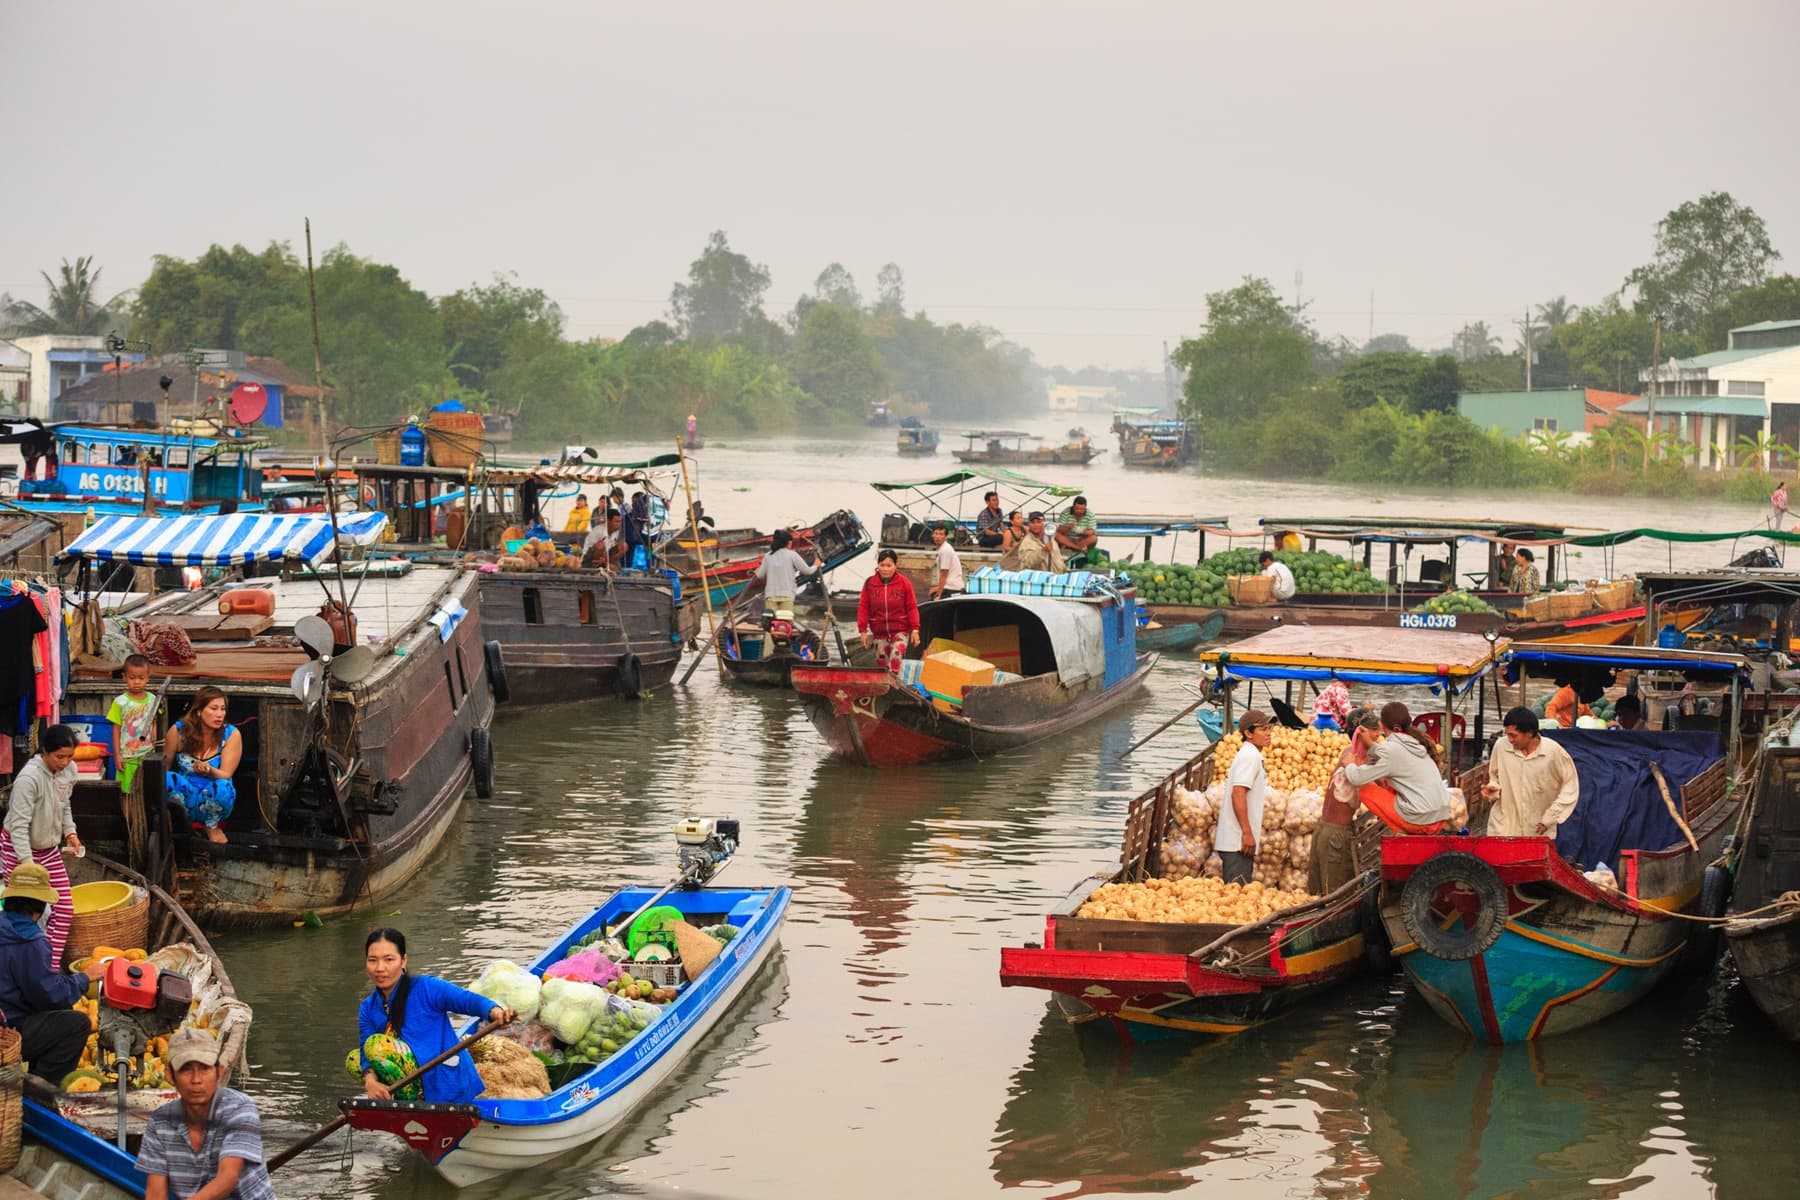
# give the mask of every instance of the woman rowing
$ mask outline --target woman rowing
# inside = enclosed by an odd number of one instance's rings
[[[359,1009],[359,1041],[364,1089],[370,1099],[387,1100],[395,1098],[390,1084],[399,1076],[390,1072],[385,1083],[379,1055],[371,1062],[369,1042],[373,1035],[386,1035],[402,1045],[394,1048],[400,1061],[420,1065],[449,1050],[459,1040],[449,1020],[452,1012],[510,1024],[516,1013],[488,999],[430,975],[409,974],[405,935],[396,929],[385,927],[374,929],[365,941],[365,968],[375,987]],[[463,1052],[423,1075],[423,1100],[436,1103],[468,1103],[484,1089],[471,1056]]]

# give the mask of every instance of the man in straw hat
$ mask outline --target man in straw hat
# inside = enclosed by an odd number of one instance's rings
[[[52,968],[50,944],[40,922],[59,896],[44,865],[29,860],[15,867],[5,889],[0,891],[0,1022],[20,1032],[22,1056],[33,1072],[55,1084],[76,1067],[90,1031],[88,1016],[70,1007],[87,992],[90,980],[100,977],[103,967],[98,961],[89,962],[81,972],[61,973]]]
[[[167,1056],[179,1098],[156,1109],[150,1116],[135,1165],[148,1177],[145,1200],[185,1200],[202,1194],[209,1200],[274,1200],[275,1194],[265,1165],[258,1109],[246,1094],[222,1086],[221,1043],[210,1031],[185,1027],[170,1039]]]

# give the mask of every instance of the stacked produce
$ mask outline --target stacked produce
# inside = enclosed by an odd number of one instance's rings
[[[1230,601],[1224,574],[1205,564],[1197,567],[1180,564],[1152,564],[1134,565],[1118,573],[1121,580],[1135,586],[1141,603],[1154,606],[1180,606],[1213,607],[1228,605]]]
[[[1323,806],[1323,793],[1314,789],[1280,791],[1271,788],[1265,799],[1253,873],[1255,883],[1304,892],[1312,847]],[[1230,798],[1223,780],[1202,793],[1175,788],[1170,825],[1159,852],[1162,877],[1171,881],[1220,875],[1223,866],[1214,854],[1217,819]]]
[[[1270,744],[1262,751],[1271,789],[1283,791],[1300,790],[1324,791],[1343,751],[1349,744],[1348,734],[1309,727],[1297,730],[1277,726],[1272,732]],[[1213,758],[1213,778],[1222,780],[1228,771],[1232,760],[1243,743],[1242,734],[1233,731],[1215,743]]]
[[[1496,611],[1482,599],[1466,591],[1456,590],[1436,596],[1412,609],[1413,613],[1430,614],[1475,614],[1492,613]]]
[[[1297,591],[1301,593],[1343,593],[1378,594],[1387,589],[1366,568],[1343,557],[1324,551],[1278,551],[1274,556],[1276,560],[1287,565],[1294,574]],[[1221,579],[1228,575],[1252,575],[1260,572],[1260,549],[1244,547],[1211,556],[1204,561],[1202,569],[1211,571]]]
[[[550,539],[529,538],[515,551],[502,556],[497,562],[501,570],[529,570],[580,567],[579,556],[563,553]]]
[[[89,956],[70,963],[70,970],[78,970],[94,958],[123,957],[135,962],[147,960],[161,970],[188,976],[194,997],[181,1027],[205,1030],[223,1039],[232,1008],[242,1009],[247,1021],[247,1006],[225,1001],[204,959],[187,943],[177,943],[149,955],[143,948],[94,947]],[[88,1016],[90,1032],[76,1068],[60,1081],[62,1091],[74,1094],[112,1092],[116,1087],[119,1063],[112,1058],[112,1046],[101,1047],[99,1033],[99,1000],[91,995],[78,1000],[71,1008]],[[173,1075],[166,1058],[170,1036],[150,1038],[143,1052],[124,1061],[129,1090],[172,1092]]]
[[[1079,918],[1237,926],[1253,922],[1278,911],[1307,903],[1312,898],[1301,892],[1273,889],[1256,882],[1242,885],[1230,884],[1214,878],[1173,880],[1153,879],[1142,883],[1106,884],[1095,890],[1077,912]]]

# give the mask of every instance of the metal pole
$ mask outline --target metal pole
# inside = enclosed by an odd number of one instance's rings
[[[696,559],[698,563],[703,599],[707,613],[709,633],[719,664],[719,671],[724,674],[724,662],[722,648],[718,646],[717,631],[706,568],[704,549],[695,511],[683,440],[679,435],[675,440],[681,468],[682,480],[690,518],[690,528],[694,538]]]
[[[320,447],[321,458],[328,456],[327,425],[325,403],[322,381],[322,364],[318,320],[318,310],[314,277],[310,218],[305,218],[305,231],[307,270],[312,342],[314,354],[315,387],[317,395]]]

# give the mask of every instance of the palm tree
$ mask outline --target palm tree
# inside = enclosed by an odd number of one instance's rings
[[[1478,320],[1465,326],[1453,336],[1452,350],[1456,357],[1463,361],[1474,361],[1499,352],[1501,339],[1483,322]]]
[[[98,335],[119,320],[116,314],[129,299],[128,293],[122,293],[103,305],[97,300],[97,291],[101,270],[92,266],[92,256],[82,256],[72,264],[64,258],[59,269],[59,279],[53,279],[46,273],[40,272],[47,289],[47,306],[42,308],[25,301],[12,300],[5,314],[6,322],[17,335],[56,334]]]
[[[1754,434],[1746,434],[1738,436],[1736,444],[1740,451],[1753,457],[1760,468],[1765,471],[1769,470],[1770,455],[1777,451],[1778,444],[1766,430],[1759,430]]]
[[[1554,328],[1568,324],[1572,321],[1579,310],[1579,306],[1568,303],[1565,295],[1557,295],[1550,300],[1537,306],[1538,317],[1547,328]]]
[[[1571,435],[1570,431],[1545,429],[1537,429],[1528,436],[1528,440],[1537,450],[1546,454],[1554,461],[1562,461],[1569,455]]]

